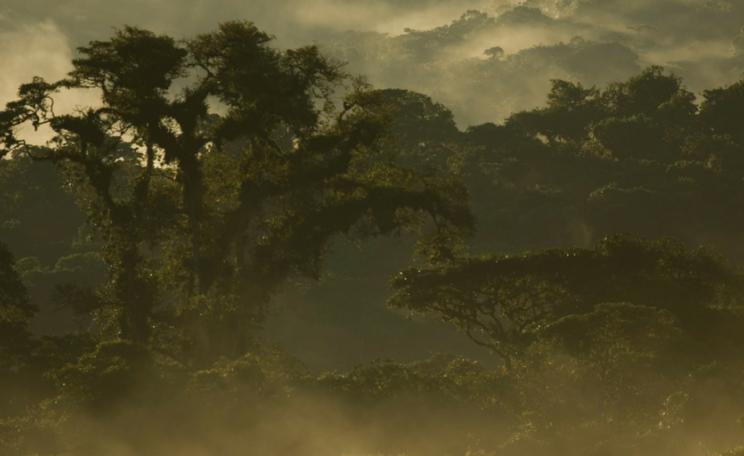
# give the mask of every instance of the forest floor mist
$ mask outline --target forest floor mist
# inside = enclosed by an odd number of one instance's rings
[[[530,365],[515,366],[511,372],[484,368],[478,362],[442,355],[416,363],[377,362],[342,373],[308,375],[298,364],[276,352],[265,352],[265,357],[250,356],[192,374],[159,365],[146,377],[130,377],[131,383],[95,381],[85,390],[47,400],[17,420],[2,421],[0,438],[6,454],[93,456],[183,455],[188,456],[236,455],[371,456],[482,456],[657,455],[704,456],[717,455],[744,442],[740,398],[736,398],[740,385],[732,385],[723,371],[698,372],[699,378],[683,382],[651,382],[646,369],[639,368],[629,377],[609,388],[585,366],[565,354],[537,355]],[[120,375],[128,362],[121,357],[117,363],[97,366],[99,379],[114,371]]]

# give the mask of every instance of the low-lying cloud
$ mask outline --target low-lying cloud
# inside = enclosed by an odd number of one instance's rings
[[[234,19],[248,19],[276,36],[278,46],[294,46],[310,43],[320,44],[329,54],[346,61],[350,71],[365,74],[375,86],[407,88],[427,93],[454,109],[461,125],[505,118],[511,112],[542,104],[550,78],[565,78],[596,85],[627,77],[648,64],[662,64],[679,73],[693,91],[738,80],[744,71],[744,33],[744,3],[732,0],[407,0],[339,1],[260,0],[249,2],[234,0],[126,0],[110,4],[76,0],[55,4],[40,0],[7,0],[0,10],[6,30],[0,34],[11,70],[0,76],[0,98],[7,99],[14,91],[13,87],[33,74],[58,75],[70,59],[70,48],[107,35],[116,27],[132,24],[181,37],[213,29],[218,22]]]

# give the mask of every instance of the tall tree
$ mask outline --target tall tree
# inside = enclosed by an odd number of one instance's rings
[[[184,42],[127,26],[110,39],[81,47],[68,78],[50,84],[39,78],[21,87],[18,100],[9,103],[0,116],[4,150],[55,162],[70,175],[90,219],[102,238],[110,275],[108,302],[118,316],[120,336],[143,343],[151,339],[152,327],[185,329],[200,355],[244,351],[246,327],[260,322],[271,294],[291,274],[317,275],[326,246],[337,233],[361,236],[388,234],[424,223],[424,213],[438,231],[467,232],[471,222],[463,188],[454,180],[440,175],[423,175],[397,164],[383,151],[388,120],[373,95],[312,47],[280,51],[270,46],[271,38],[248,22],[223,23],[217,31]],[[100,94],[100,103],[71,114],[54,113],[54,99],[60,91],[93,90]],[[48,126],[55,136],[44,146],[29,146],[16,136],[17,127],[29,123],[37,128]]]

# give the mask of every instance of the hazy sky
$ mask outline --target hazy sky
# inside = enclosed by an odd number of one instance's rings
[[[694,91],[739,80],[744,72],[744,2],[740,0],[298,0],[70,0],[55,2],[46,0],[3,0],[0,10],[0,51],[4,64],[0,79],[0,100],[11,98],[18,84],[36,74],[52,79],[64,75],[75,47],[92,39],[107,37],[116,26],[131,24],[183,37],[214,28],[221,20],[250,19],[277,38],[277,46],[293,46],[310,43],[319,44],[329,53],[348,62],[350,70],[367,75],[372,83],[381,87],[402,87],[428,93],[454,110],[461,125],[501,119],[513,111],[541,104],[551,78],[567,78],[591,84],[601,84],[628,77],[648,64],[662,64],[683,76]]]

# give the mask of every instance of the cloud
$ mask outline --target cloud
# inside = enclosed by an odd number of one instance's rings
[[[250,20],[288,42],[320,36],[329,31],[361,30],[400,33],[407,27],[429,28],[455,17],[468,9],[483,8],[490,4],[490,0],[411,0],[405,1],[383,0],[313,0],[254,0],[247,2],[243,0],[122,0],[115,2],[96,2],[88,0],[68,0],[64,2],[49,2],[45,0],[4,0],[0,13],[20,22],[35,21],[49,17],[55,20],[76,45],[107,34],[113,28],[128,24],[136,25],[181,36],[212,29],[217,23],[228,20]]]
[[[3,70],[0,74],[0,102],[4,103],[15,97],[18,86],[21,82],[30,80],[34,75],[44,75],[49,79],[61,78],[69,71],[70,67],[71,52],[65,36],[52,21],[47,20],[39,23],[25,25],[14,28],[4,27],[0,34],[0,59],[3,63]]]
[[[503,118],[515,110],[528,109],[543,102],[551,78],[565,78],[591,85],[625,79],[645,66],[655,64],[665,65],[683,77],[691,90],[699,92],[707,88],[728,84],[740,78],[744,69],[744,40],[741,26],[744,22],[744,3],[725,0],[660,0],[652,2],[645,0],[528,0],[520,2],[492,2],[485,12],[469,12],[457,19],[436,27],[412,30],[397,34],[351,32],[327,37],[323,42],[326,51],[348,62],[350,69],[367,75],[375,85],[400,87],[424,92],[453,108],[461,125]],[[496,58],[489,58],[484,51],[501,48]]]
[[[641,69],[638,53],[621,43],[601,40],[602,32],[567,19],[553,18],[534,8],[515,7],[496,16],[472,10],[446,25],[427,30],[410,30],[400,36],[376,33],[348,32],[329,41],[323,50],[349,63],[348,69],[368,76],[372,83],[381,87],[397,87],[424,92],[453,109],[461,126],[488,121],[499,121],[515,111],[532,108],[543,104],[552,78],[578,80],[586,84],[604,84],[629,77]],[[501,49],[495,54],[487,52],[492,49]],[[578,33],[591,39],[579,38]]]
[[[294,21],[301,24],[338,30],[367,30],[395,34],[402,33],[406,28],[419,29],[431,28],[460,15],[466,10],[485,8],[491,3],[486,0],[453,0],[448,2],[437,0],[423,0],[403,1],[379,0],[365,1],[320,0],[312,2],[293,1],[289,9]]]
[[[30,81],[35,75],[51,81],[63,78],[71,69],[72,50],[65,35],[53,21],[45,20],[37,23],[12,26],[5,21],[0,21],[5,26],[0,33],[0,59],[3,63],[3,70],[0,74],[0,106],[16,98],[19,85]],[[78,107],[97,103],[98,97],[89,91],[75,91],[56,98],[55,111],[60,114],[70,112]],[[42,143],[50,137],[50,132],[46,130],[34,131],[30,126],[22,128],[20,136],[31,143]]]
[[[76,0],[52,3],[45,0],[4,0],[0,14],[16,24],[15,30],[26,30],[37,49],[60,52],[46,60],[16,60],[16,64],[37,69],[36,73],[56,72],[70,56],[69,48],[109,35],[114,27],[131,24],[182,37],[210,30],[220,21],[247,18],[277,37],[276,45],[286,47],[317,42],[328,53],[347,62],[349,70],[367,75],[371,82],[380,87],[401,87],[424,92],[451,106],[461,124],[501,119],[513,110],[530,108],[543,101],[550,78],[564,77],[590,84],[604,84],[651,64],[664,64],[683,76],[692,91],[731,83],[744,73],[744,33],[744,2],[733,0],[317,0],[311,2],[300,0],[123,0],[111,3]],[[3,86],[13,87],[16,70],[3,77]],[[503,52],[496,58],[489,58],[484,51],[500,47]],[[52,33],[42,31],[39,27],[53,27]]]

